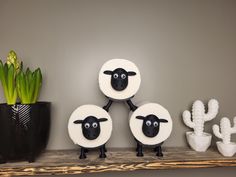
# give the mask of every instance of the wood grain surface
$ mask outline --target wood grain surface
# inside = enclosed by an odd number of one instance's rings
[[[37,159],[35,163],[21,162],[8,163],[0,165],[0,176],[11,176],[44,175],[61,175],[70,174],[93,173],[113,171],[123,171],[144,170],[146,169],[151,170],[166,169],[189,168],[204,168],[215,167],[232,166],[236,166],[236,156],[230,158],[224,157],[218,153],[215,149],[211,149],[206,152],[201,152],[203,153],[193,151],[187,148],[164,148],[164,157],[160,158],[155,156],[155,154],[152,150],[148,150],[144,151],[144,157],[137,157],[134,149],[122,149],[108,149],[107,155],[107,159],[102,159],[98,158],[99,154],[98,150],[96,151],[90,151],[87,155],[87,159],[80,160],[78,157],[78,151],[72,150],[48,151],[44,153]]]

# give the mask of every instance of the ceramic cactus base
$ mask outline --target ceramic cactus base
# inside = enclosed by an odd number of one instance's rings
[[[205,152],[209,147],[211,143],[212,135],[208,133],[204,133],[200,136],[193,133],[195,132],[192,131],[190,132],[186,132],[186,135],[188,143],[192,149],[198,152]]]
[[[232,143],[226,144],[222,143],[224,142],[219,141],[217,142],[216,142],[218,150],[223,156],[228,157],[232,157],[236,152],[236,143],[230,142]]]

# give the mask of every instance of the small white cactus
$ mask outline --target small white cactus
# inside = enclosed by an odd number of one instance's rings
[[[191,115],[190,111],[187,110],[183,112],[183,120],[185,124],[189,127],[194,129],[194,134],[198,136],[202,136],[203,135],[204,127],[204,123],[207,121],[209,121],[216,117],[217,113],[218,115],[219,104],[217,100],[213,99],[211,99],[208,103],[208,111],[209,112],[205,113],[205,108],[203,102],[198,100],[193,103],[192,110],[192,121],[191,119]]]
[[[230,120],[226,117],[225,117],[221,119],[220,124],[220,128],[217,124],[213,125],[213,132],[215,135],[217,137],[221,139],[222,139],[223,143],[226,144],[230,144],[231,142],[231,134],[236,133],[236,117],[234,117],[234,125],[232,128],[231,125]],[[221,129],[221,134],[220,132]]]

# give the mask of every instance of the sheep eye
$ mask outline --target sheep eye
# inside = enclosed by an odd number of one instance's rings
[[[147,120],[149,121],[146,121],[146,125],[149,126],[151,125],[151,121]]]
[[[116,78],[114,79],[118,78],[118,74],[116,72],[113,76],[113,78]]]
[[[155,128],[156,127],[158,126],[158,122],[155,121],[153,124]]]
[[[98,124],[97,123],[93,123],[92,126],[93,128],[97,128]]]
[[[89,123],[85,123],[84,127],[87,129],[90,128],[90,124]]]
[[[123,73],[121,76],[122,79],[125,79],[126,77],[125,73],[124,75]]]

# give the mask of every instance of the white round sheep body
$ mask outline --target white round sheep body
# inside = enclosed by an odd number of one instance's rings
[[[140,106],[132,113],[131,114],[129,124],[131,131],[134,137],[140,142],[145,145],[155,145],[160,143],[166,140],[170,135],[172,131],[172,127],[173,125],[171,117],[168,111],[162,106],[156,103],[147,103]],[[155,137],[146,137],[142,131],[143,120],[137,119],[136,116],[145,116],[152,114],[156,116],[161,119],[165,119],[169,122],[165,123],[160,123],[160,127],[159,132]]]
[[[68,124],[68,129],[69,135],[73,142],[78,145],[82,147],[89,148],[93,148],[98,147],[106,143],[109,139],[111,135],[112,131],[112,120],[109,114],[105,110],[98,106],[94,105],[84,105],[79,107],[74,111],[70,117]],[[100,122],[100,132],[99,136],[95,139],[94,140],[90,140],[86,139],[83,135],[82,128],[82,124],[75,124],[74,121],[79,120],[84,120],[84,119],[89,116],[93,116],[99,119],[100,118],[106,118],[107,120],[108,121]]]
[[[132,62],[128,60],[124,59],[112,59],[103,64],[103,65],[99,73],[99,87],[103,94],[110,98],[114,100],[126,100],[132,97],[136,94],[139,89],[141,81],[141,78],[139,70],[136,65]],[[131,71],[136,73],[136,75],[128,77],[128,85],[124,90],[120,91],[115,90],[111,85],[111,75],[108,75],[104,74],[104,71],[110,70],[108,71],[113,71],[118,68],[121,68],[127,71],[127,72]]]

